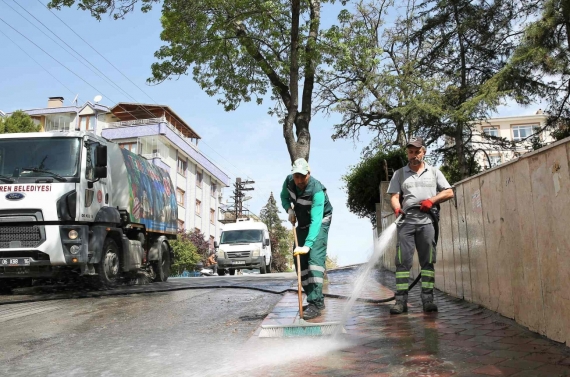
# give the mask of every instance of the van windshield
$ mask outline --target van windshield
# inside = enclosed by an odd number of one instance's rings
[[[249,229],[247,230],[242,230],[224,231],[221,236],[220,243],[221,244],[249,243],[262,242],[263,236],[263,230]]]

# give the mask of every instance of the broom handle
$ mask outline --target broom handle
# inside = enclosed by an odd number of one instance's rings
[[[300,319],[304,318],[303,317],[303,312],[302,301],[303,303],[302,294],[301,275],[300,256],[301,255],[297,254],[297,268],[298,290],[298,295],[299,307]],[[295,248],[299,247],[298,246],[298,243],[296,230],[296,226],[293,226],[293,231],[295,244]]]

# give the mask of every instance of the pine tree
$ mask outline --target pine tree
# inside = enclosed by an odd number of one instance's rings
[[[267,227],[270,234],[272,253],[272,261],[271,263],[273,271],[282,272],[288,270],[288,263],[291,256],[291,244],[289,240],[289,231],[283,226],[282,221],[279,217],[279,209],[272,192],[267,203],[260,211],[260,219]]]

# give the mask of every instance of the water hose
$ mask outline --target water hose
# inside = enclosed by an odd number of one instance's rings
[[[282,290],[274,290],[258,287],[251,286],[223,285],[213,285],[204,285],[187,287],[158,287],[155,285],[152,290],[146,291],[124,290],[83,292],[79,294],[71,295],[66,297],[56,296],[37,298],[33,298],[0,302],[0,306],[33,302],[72,299],[92,298],[96,297],[115,296],[138,294],[143,294],[186,290],[201,289],[245,289],[258,291],[266,293],[277,294],[283,294],[287,292],[297,293],[297,289],[289,288]],[[432,208],[429,213],[432,218],[434,229],[434,240],[437,245],[439,234],[439,223],[437,215]],[[386,303],[395,300],[395,295],[385,299],[379,299],[357,298],[356,301],[371,303]],[[350,299],[350,296],[341,295],[337,294],[323,293],[324,297],[340,299]],[[407,289],[410,290],[418,283],[421,278],[421,272]]]

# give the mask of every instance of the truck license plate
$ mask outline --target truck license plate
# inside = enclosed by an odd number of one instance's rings
[[[29,266],[30,264],[30,258],[0,258],[0,266]]]
[[[232,261],[232,264],[239,264],[237,265],[241,264],[245,265],[245,261]]]

